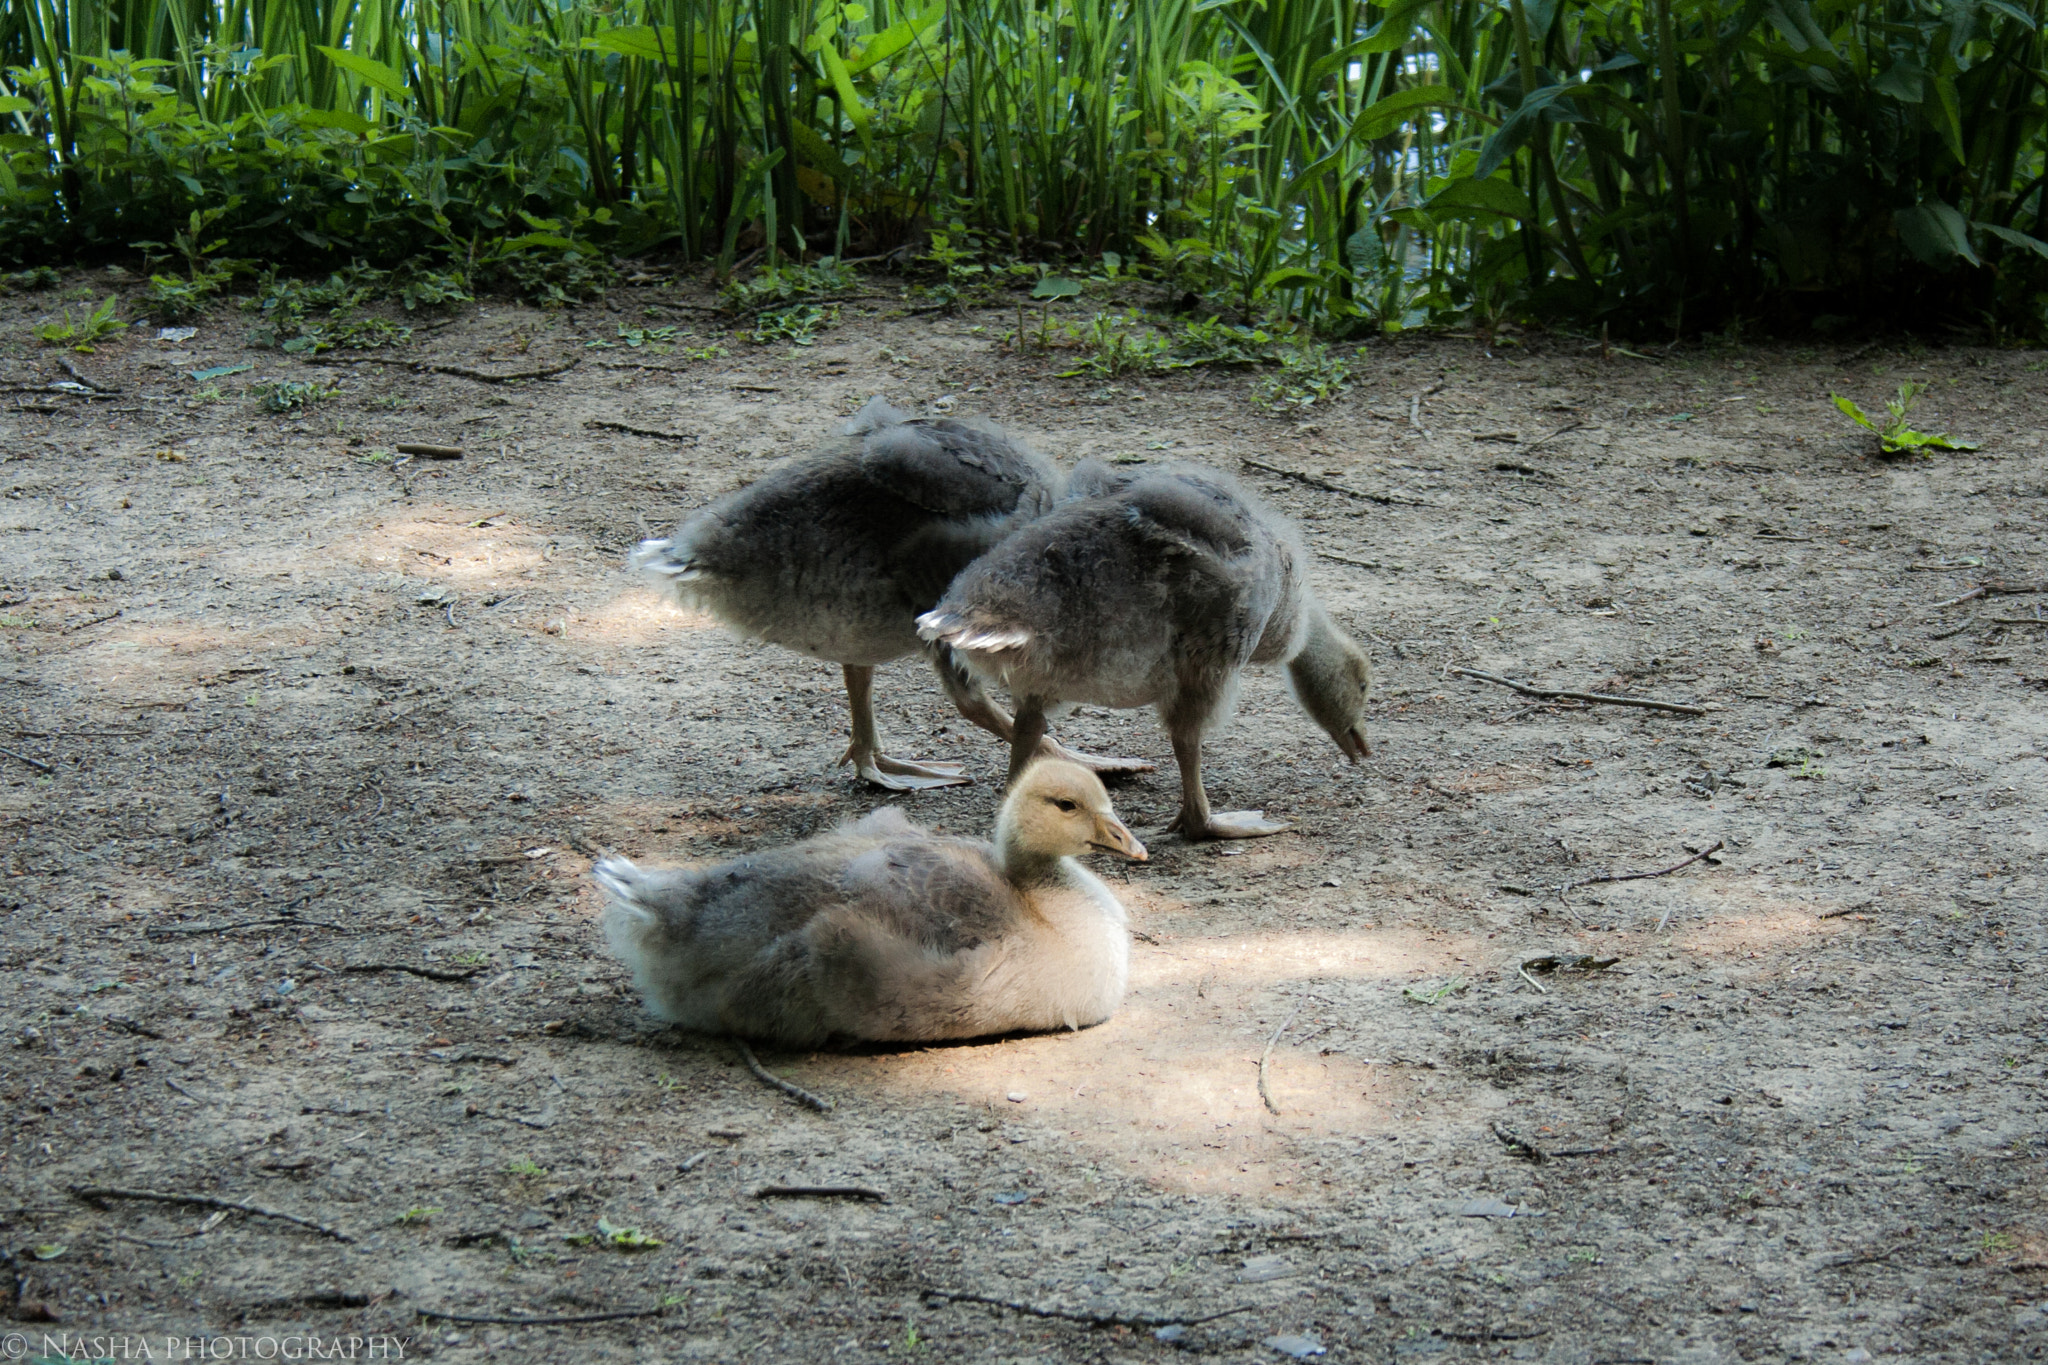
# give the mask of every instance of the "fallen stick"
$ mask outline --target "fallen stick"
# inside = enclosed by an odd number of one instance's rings
[[[1299,1014],[1301,1006],[1298,1001],[1294,1008],[1282,1023],[1269,1038],[1259,1063],[1258,1091],[1265,1106],[1273,1115],[1279,1116],[1281,1112],[1270,1096],[1268,1089],[1268,1066],[1271,1054],[1278,1040]]]
[[[2012,583],[2001,580],[1988,580],[1976,585],[1968,591],[1953,598],[1929,605],[1928,610],[1938,610],[1991,595],[2019,595],[2048,593],[2048,583],[2024,584]]]
[[[2048,618],[2038,617],[1991,617],[1982,619],[1994,624],[2048,626]]]
[[[123,609],[118,608],[112,611],[75,623],[64,626],[60,633],[67,634],[74,633],[119,617],[123,614]]]
[[[1725,841],[1717,841],[1712,845],[1671,866],[1653,871],[1626,873],[1606,873],[1565,883],[1559,887],[1559,896],[1584,886],[1662,877],[1682,869],[1720,850],[1725,846]],[[1660,922],[1660,931],[1664,925]]]
[[[1169,1326],[1192,1326],[1249,1311],[1258,1305],[1246,1304],[1198,1316],[1168,1316],[1153,1314],[1096,1313],[1047,1307],[973,1292],[930,1289],[925,1291],[927,1296],[959,1302],[977,1303],[1037,1317],[1077,1322],[1092,1326],[1122,1326],[1134,1328],[1153,1328]]]
[[[95,1201],[117,1199],[175,1204],[210,1208],[225,1211],[237,1211],[290,1223],[345,1243],[352,1243],[354,1239],[340,1230],[304,1217],[251,1204],[206,1195],[165,1193],[114,1187],[73,1184],[67,1187],[75,1197]]]
[[[271,927],[286,926],[323,929],[340,932],[354,932],[345,926],[326,922],[308,921],[292,917],[275,918],[230,922],[226,924],[150,926],[145,929],[145,935],[151,937],[219,933],[254,927]]]
[[[495,384],[521,380],[547,378],[564,372],[582,363],[578,356],[562,364],[529,371],[518,371],[501,374],[493,374],[458,365],[423,363],[414,366],[417,371],[445,374],[484,383]]]
[[[54,774],[54,766],[42,761],[17,752],[10,749],[0,748],[0,755],[15,759],[45,774]]]
[[[413,442],[404,442],[395,444],[394,449],[397,453],[438,460],[458,460],[464,458],[464,451],[462,447]]]
[[[1507,687],[1522,694],[1546,700],[1573,700],[1591,703],[1610,704],[1696,716],[1708,714],[1705,706],[1570,690],[1542,689],[1495,674],[1461,667],[1448,669],[1451,674]]]
[[[1428,506],[1427,501],[1388,494],[1375,494],[1340,484],[1306,473],[1247,457],[1241,457],[1241,465],[1292,480],[1317,489],[1383,505],[1401,505]]]
[[[1526,1158],[1533,1163],[1540,1164],[1548,1159],[1548,1155],[1532,1142],[1518,1135],[1497,1120],[1490,1125],[1494,1134],[1504,1146]]]
[[[459,970],[441,969],[393,963],[389,964],[348,964],[335,970],[340,974],[376,974],[390,972],[403,973],[426,979],[448,982],[468,980],[482,973],[481,967]]]
[[[1573,421],[1544,437],[1523,447],[1523,453],[1532,451],[1554,439],[1569,432],[1583,428],[1586,424],[1582,421]]]
[[[884,1203],[890,1202],[885,1192],[862,1186],[795,1186],[773,1185],[759,1188],[752,1194],[755,1199],[788,1198],[842,1198]]]
[[[421,1307],[415,1310],[420,1317],[466,1324],[546,1326],[606,1322],[660,1316],[665,1309],[657,1307],[575,1315],[547,1316],[471,1315]]]
[[[606,420],[589,420],[584,423],[585,428],[611,430],[643,437],[694,444],[699,438],[691,435],[635,426],[621,422]]]
[[[821,1112],[829,1112],[834,1108],[831,1102],[767,1070],[759,1061],[745,1040],[734,1037],[732,1041],[749,1071],[760,1081]]]

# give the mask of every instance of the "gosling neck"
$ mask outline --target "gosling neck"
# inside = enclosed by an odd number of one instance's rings
[[[998,859],[1006,878],[1013,886],[1026,887],[1042,885],[1059,880],[1064,857],[1030,845],[1021,824],[1012,811],[1006,808],[999,816],[995,836]]]
[[[1352,647],[1319,602],[1312,600],[1305,607],[1305,624],[1301,646],[1286,665],[1298,694],[1311,709],[1343,684],[1344,664]]]

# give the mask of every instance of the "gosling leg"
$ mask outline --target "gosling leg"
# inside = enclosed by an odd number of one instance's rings
[[[1292,828],[1290,823],[1264,820],[1262,810],[1212,813],[1201,776],[1200,731],[1199,726],[1174,726],[1171,731],[1171,739],[1182,779],[1183,801],[1180,812],[1167,828],[1168,832],[1179,832],[1188,840],[1252,838],[1275,834]]]
[[[1013,742],[1016,721],[992,700],[980,683],[949,649],[941,646],[932,651],[934,665],[945,689],[962,717],[1007,743]],[[1153,771],[1156,765],[1141,759],[1099,756],[1068,749],[1046,734],[1037,743],[1036,756],[1071,761],[1100,775],[1124,775]]]
[[[843,665],[851,719],[852,741],[838,764],[853,763],[861,778],[888,791],[909,791],[970,783],[959,764],[947,762],[922,763],[893,759],[881,753],[872,708],[871,693],[873,668],[871,666]]]
[[[1011,756],[1006,786],[1014,786],[1028,765],[1041,754],[1042,745],[1046,742],[1044,704],[1040,698],[1019,698],[1019,709],[1015,719],[1011,741]]]

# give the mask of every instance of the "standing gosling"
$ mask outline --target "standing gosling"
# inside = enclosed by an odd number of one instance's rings
[[[994,843],[934,835],[890,807],[804,842],[708,867],[646,871],[618,857],[599,861],[592,874],[611,897],[603,922],[613,950],[629,965],[649,1009],[663,1019],[704,1032],[729,1033],[805,1049],[833,1039],[904,1041],[975,1037],[1018,1030],[1074,1029],[1100,1023],[1118,1007],[1127,984],[1129,940],[1125,910],[1105,884],[1073,860],[1097,850],[1143,862],[1146,849],[1116,817],[1102,783],[1085,768],[1061,760],[1040,760],[1016,780],[998,812]]]
[[[852,742],[842,759],[868,781],[887,790],[909,790],[966,783],[959,763],[906,761],[883,754],[874,721],[870,687],[875,666],[919,650],[914,619],[970,561],[1057,502],[1065,481],[1048,461],[992,424],[951,420],[915,421],[877,396],[846,424],[843,435],[810,456],[785,463],[746,487],[695,512],[667,538],[644,541],[631,557],[682,605],[706,610],[733,631],[841,665],[851,713]],[[939,675],[964,717],[1009,739],[1011,718],[991,703],[966,670],[939,658]]]
[[[1371,671],[1365,652],[1333,623],[1306,581],[1306,554],[1291,526],[1216,471],[1183,466],[1125,474],[1085,461],[1070,479],[1080,496],[1023,529],[960,574],[938,606],[918,619],[921,637],[1010,688],[1017,710],[1010,774],[1014,781],[1034,750],[1049,708],[1068,701],[1115,707],[1156,706],[1171,739],[1183,782],[1182,806],[1171,826],[1189,839],[1258,837],[1291,828],[1256,811],[1212,812],[1202,782],[1200,749],[1203,733],[1232,709],[1243,667],[1284,662],[1295,698],[1353,763],[1371,752],[1363,724]]]

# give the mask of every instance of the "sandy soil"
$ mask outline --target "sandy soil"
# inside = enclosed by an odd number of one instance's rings
[[[1607,360],[1572,339],[1398,340],[1370,349],[1347,396],[1302,415],[1262,413],[1242,372],[1062,381],[1073,357],[1010,354],[1002,314],[905,315],[882,280],[811,348],[730,346],[722,359],[614,344],[621,326],[677,325],[690,346],[718,336],[706,296],[647,284],[565,314],[486,302],[384,364],[316,365],[244,347],[248,316],[223,308],[180,343],[140,330],[75,362],[108,396],[13,392],[1,421],[5,741],[0,1236],[13,1265],[0,1294],[21,1332],[391,1334],[411,1357],[613,1360],[1278,1360],[1319,1345],[1330,1360],[2007,1361],[2048,1358],[2048,1005],[2042,986],[2048,596],[1964,592],[2048,580],[2043,363],[2025,351],[1702,347]],[[1115,871],[1140,931],[1128,1004],[1102,1028],[966,1046],[764,1058],[838,1107],[817,1115],[753,1081],[725,1044],[656,1029],[596,934],[590,855],[707,859],[786,841],[883,803],[832,765],[846,741],[836,669],[746,643],[661,604],[621,568],[625,546],[808,444],[873,392],[1009,422],[1059,457],[1185,458],[1236,469],[1305,529],[1328,604],[1375,654],[1374,759],[1352,769],[1266,675],[1208,751],[1217,806],[1262,806],[1300,828],[1258,843],[1196,847],[1156,833],[1176,804],[1166,745],[1150,715],[1084,712],[1063,729],[1091,749],[1152,755],[1168,768],[1115,791],[1155,860]],[[906,800],[915,819],[985,831],[1003,758],[908,660],[877,681],[885,732],[899,753],[964,759],[978,784]],[[1982,442],[1978,453],[1882,461],[1831,407],[1830,389],[1875,404],[1906,377],[1932,381],[1918,424]],[[1448,666],[1706,704],[1705,716],[1536,705]],[[0,373],[19,386],[67,379],[27,330],[54,296],[0,299]],[[244,1201],[331,1229],[205,1207],[77,1196],[91,1185]],[[238,388],[268,377],[338,382],[339,394],[279,416]],[[770,1184],[871,1186],[887,1201],[755,1198]],[[1555,888],[1609,870],[1656,871],[1720,841],[1713,859],[1655,879]],[[409,362],[518,373],[577,361],[557,377],[491,384]],[[400,440],[462,445],[462,461],[380,459]],[[604,1314],[641,1315],[550,1327],[447,1319]],[[1616,959],[1606,970],[1520,970],[1546,954]],[[251,361],[211,403],[191,371]]]

